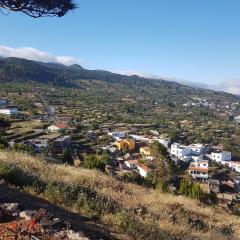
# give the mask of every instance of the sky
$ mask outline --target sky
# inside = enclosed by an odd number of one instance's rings
[[[103,69],[121,73],[160,77],[183,82],[193,82],[197,85],[240,94],[240,0],[234,0],[137,0],[75,0],[79,8],[62,18],[49,18],[33,19],[22,14],[10,13],[6,16],[0,14],[0,56],[13,56],[49,62],[57,62],[69,65],[74,63],[78,63],[88,69]]]

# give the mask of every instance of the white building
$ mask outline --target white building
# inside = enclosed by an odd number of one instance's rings
[[[54,124],[50,126],[47,128],[48,132],[54,133],[57,132],[67,129],[68,125],[67,127],[67,124],[63,123],[56,123],[58,124]]]
[[[240,123],[240,115],[234,118],[235,120],[236,121]]]
[[[126,132],[109,132],[108,135],[112,137],[112,139],[116,141],[121,139],[125,139],[126,137]]]
[[[199,144],[193,144],[189,145],[189,149],[190,148],[192,153],[195,154],[200,154],[204,153],[205,149],[205,146],[203,144],[197,143]]]
[[[181,145],[178,143],[173,143],[171,146],[171,152],[170,150],[171,155],[172,155],[180,159],[181,160],[187,161],[191,160],[191,156],[190,158],[189,156],[191,152],[191,149],[189,147]]]
[[[219,152],[212,152],[210,157],[212,160],[217,162],[220,163],[225,164],[223,163],[231,161],[231,152],[226,151],[223,151]]]
[[[195,179],[208,179],[208,160],[200,160],[202,161],[192,162],[191,163],[188,170],[190,175]]]
[[[138,166],[138,160],[128,160],[123,163],[130,169],[136,169]]]
[[[150,139],[144,136],[140,135],[131,134],[129,135],[133,140],[143,142],[147,142],[148,143]]]
[[[229,167],[238,172],[240,172],[240,162],[232,161],[229,162]]]
[[[0,108],[0,114],[9,115],[16,115],[18,112],[17,108]]]
[[[154,136],[159,136],[159,132],[155,130],[150,130],[151,134],[156,135]]]
[[[139,172],[140,175],[144,177],[147,177],[148,173],[150,172],[150,170],[146,165],[140,164],[139,164],[137,168],[138,168]]]
[[[165,139],[159,139],[159,141],[158,139],[159,143],[161,143],[164,147],[168,148],[169,144],[169,141]]]
[[[192,160],[195,162],[203,160],[203,155],[202,154],[195,156],[191,156]]]

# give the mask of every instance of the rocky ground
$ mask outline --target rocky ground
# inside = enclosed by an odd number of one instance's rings
[[[87,240],[90,239],[81,232],[74,232],[71,228],[69,223],[56,217],[45,209],[31,210],[27,210],[21,211],[21,208],[18,203],[2,203],[0,206],[0,240],[14,240],[16,239],[23,240],[29,239],[34,240]]]
[[[0,183],[0,240],[70,240],[115,239],[100,226],[83,217],[76,215],[42,200],[31,196]]]

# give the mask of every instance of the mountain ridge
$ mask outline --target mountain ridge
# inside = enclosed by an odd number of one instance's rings
[[[50,84],[56,86],[78,88],[82,88],[83,83],[79,84],[80,81],[85,80],[91,81],[95,80],[103,82],[109,86],[113,86],[116,89],[123,87],[127,90],[131,89],[140,93],[144,91],[148,94],[159,91],[162,92],[163,90],[167,93],[172,94],[194,94],[197,92],[211,94],[222,94],[225,96],[238,99],[240,96],[229,93],[213,90],[190,86],[183,83],[180,83],[163,79],[151,78],[147,78],[136,75],[129,76],[104,70],[88,70],[77,64],[75,64],[68,66],[57,63],[46,63],[20,58],[10,57],[12,58],[0,58],[0,82],[33,82],[45,84]]]

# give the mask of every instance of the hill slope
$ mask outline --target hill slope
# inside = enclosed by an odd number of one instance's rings
[[[215,91],[195,88],[179,84],[179,83],[157,79],[144,78],[136,75],[130,76],[123,75],[101,70],[87,70],[78,65],[73,65],[68,67],[64,65],[51,63],[44,63],[22,59],[14,58],[2,58],[0,61],[0,82],[34,82],[54,85],[55,86],[63,86],[80,88],[85,86],[81,80],[96,80],[100,82],[103,82],[108,85],[115,88],[126,88],[133,91],[134,93],[149,94],[156,96],[163,93],[163,97],[171,95],[185,97],[183,96],[194,94],[203,94],[212,95],[217,97],[219,96],[232,99],[239,99],[239,97],[229,94],[221,92],[221,93]]]
[[[0,151],[0,176],[13,185],[19,187],[23,190],[64,208],[79,214],[89,217],[102,224],[113,232],[126,234],[133,237],[133,239],[197,239],[239,239],[240,229],[240,220],[238,216],[231,215],[220,209],[203,205],[196,201],[180,196],[176,196],[162,193],[156,190],[146,189],[137,185],[120,182],[113,178],[96,171],[77,168],[59,165],[51,165],[40,159],[31,157],[20,153]],[[127,239],[126,236],[120,239]]]

